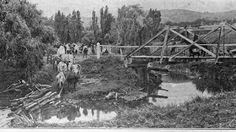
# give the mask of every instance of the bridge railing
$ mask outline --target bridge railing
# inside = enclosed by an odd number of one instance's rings
[[[133,50],[139,47],[140,46],[124,46],[108,45],[97,45],[97,49],[100,49],[98,50],[97,51],[97,58],[100,58],[100,55],[101,57],[106,49],[109,53],[110,54],[114,55],[112,56],[117,56],[124,57]],[[145,46],[145,48],[147,48],[152,51],[153,51],[158,48],[162,46]]]
[[[124,57],[133,50],[139,47],[140,46],[124,46],[108,45],[97,45],[97,49],[100,49],[98,50],[97,51],[97,58],[100,58],[100,56],[103,56],[103,52],[106,50],[111,54],[115,56],[119,56],[123,58]],[[160,45],[157,45],[153,46],[143,46],[148,49],[149,49],[150,52],[155,51],[156,51],[156,49],[160,48],[160,49],[164,46]],[[184,48],[190,46],[188,45],[169,45],[168,44],[167,49],[176,48],[176,49],[180,48],[178,49]],[[212,49],[216,48],[218,44],[198,44],[204,46],[212,47]],[[225,49],[229,49],[227,48],[232,47],[235,49],[236,48],[236,44],[224,44]]]

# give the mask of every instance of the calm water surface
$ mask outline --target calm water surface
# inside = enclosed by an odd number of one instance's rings
[[[46,108],[42,109],[35,113],[34,114],[33,116],[35,120],[41,123],[56,124],[63,124],[75,122],[82,122],[99,121],[103,121],[110,120],[116,117],[117,116],[116,112],[112,111],[102,111],[94,109],[88,109],[82,108],[78,106],[68,106],[70,105],[59,108],[48,106],[50,107]]]
[[[160,86],[163,89],[169,90],[167,91],[159,90],[155,90],[155,94],[158,95],[165,96],[168,98],[164,98],[150,97],[148,98],[148,102],[153,104],[157,106],[164,107],[171,105],[180,105],[184,103],[192,100],[198,96],[200,97],[207,98],[212,96],[212,94],[211,94],[206,91],[202,92],[198,90],[195,84],[187,77],[183,75],[179,74],[162,74],[161,79],[163,81]]]

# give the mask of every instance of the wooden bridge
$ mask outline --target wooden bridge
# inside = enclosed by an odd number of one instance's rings
[[[159,71],[164,70],[157,67],[149,67],[148,62],[158,61],[160,63],[180,62],[201,61],[212,61],[216,63],[225,61],[236,62],[236,58],[233,54],[236,50],[236,27],[227,23],[221,23],[220,25],[203,27],[201,28],[193,28],[173,27],[167,26],[144,44],[139,46],[115,46],[101,45],[102,48],[109,49],[119,49],[121,53],[121,56],[125,55],[124,57],[125,65],[132,67],[136,69],[139,79],[139,83],[143,86],[149,94],[150,88],[150,78],[153,76],[151,71],[155,70]],[[200,56],[190,56],[190,48],[194,46],[201,52]],[[194,36],[197,35],[197,39],[194,40]],[[124,54],[124,50],[129,51]]]
[[[211,60],[216,62],[227,60],[234,61],[236,58],[236,56],[233,56],[230,51],[234,51],[236,48],[236,41],[232,43],[225,39],[229,36],[232,40],[236,35],[236,27],[227,23],[222,23],[216,26],[196,29],[192,28],[179,28],[171,27],[167,26],[148,41],[142,45],[137,47],[127,54],[125,58],[127,64],[131,64],[135,60],[143,60],[147,62],[154,61],[159,61],[160,63],[167,62],[183,62],[195,60],[200,60],[202,61],[207,60]],[[197,58],[189,55],[189,47],[194,46],[202,52],[205,53],[198,57]],[[144,49],[149,48],[154,48],[156,49],[146,54],[139,53]],[[194,35],[197,35],[199,38],[194,41],[193,40]],[[156,42],[156,40],[161,40],[163,41]],[[197,43],[201,41],[206,43]]]

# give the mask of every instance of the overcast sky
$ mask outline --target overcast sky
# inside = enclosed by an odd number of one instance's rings
[[[109,9],[113,14],[117,14],[117,9],[121,7],[123,5],[140,4],[144,9],[155,8],[160,10],[163,9],[186,9],[195,11],[206,12],[204,11],[213,12],[219,12],[223,11],[236,10],[236,0],[28,0],[31,2],[38,5],[37,7],[44,12],[43,15],[49,17],[53,15],[59,10],[63,11],[66,15],[74,10],[78,10],[81,12],[81,16],[87,17],[91,17],[91,14],[92,10],[99,11],[100,8],[106,5],[108,5]]]

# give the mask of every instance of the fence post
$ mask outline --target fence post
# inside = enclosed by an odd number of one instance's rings
[[[100,59],[100,54],[101,50],[100,47],[100,43],[98,41],[97,46],[97,59]]]
[[[121,47],[119,50],[120,51],[120,55],[122,62],[124,60],[123,56],[123,52]]]

